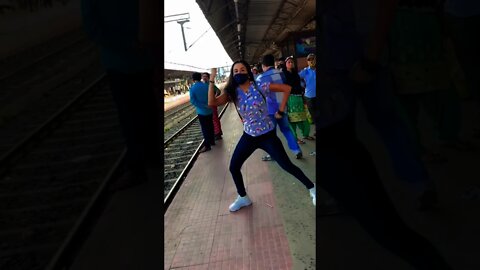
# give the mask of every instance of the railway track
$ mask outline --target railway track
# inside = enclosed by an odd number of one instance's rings
[[[0,81],[14,73],[20,71],[22,68],[30,66],[35,63],[60,51],[67,48],[81,40],[85,37],[84,31],[82,28],[78,28],[51,39],[41,44],[24,50],[0,60]]]
[[[49,50],[44,46],[24,58],[20,56],[0,61],[0,127],[3,131],[0,135],[0,270],[62,269],[71,262],[76,251],[108,200],[107,186],[119,175],[124,153],[124,142],[108,84],[99,61],[98,53],[90,42],[81,36],[70,34],[63,38],[63,45],[55,44],[55,48]],[[182,157],[189,153],[188,163],[177,159],[175,170],[168,170],[170,189],[168,195],[172,198],[193,161],[202,138],[198,123],[192,121],[180,132],[178,126],[185,126],[195,113],[192,105],[188,104],[169,113],[166,118],[171,124],[165,148],[165,160],[170,159],[170,149],[180,149]],[[180,173],[174,171],[180,166],[186,166]],[[5,66],[15,63],[9,71]]]
[[[61,44],[57,44],[48,52],[46,48],[33,50],[37,53],[26,53],[35,59],[28,62],[26,56],[10,57],[14,59],[3,60],[0,64],[2,75],[0,79],[0,127],[2,131],[0,135],[0,156],[6,154],[14,145],[48,120],[48,118],[76,96],[91,82],[103,74],[103,69],[99,60],[99,55],[93,44],[87,40],[85,35],[78,31],[74,31],[66,36],[56,39]],[[21,63],[13,63],[16,58]],[[13,66],[9,71],[5,68],[9,66]],[[53,45],[50,40],[48,44]]]
[[[117,176],[124,153],[124,143],[118,124],[118,118],[98,52],[93,43],[89,41],[80,28],[16,55],[0,61],[0,167],[0,270],[35,269],[57,269],[71,257],[77,244],[83,240],[78,238],[86,231],[106,198],[106,185]]]
[[[190,120],[195,117],[196,117],[196,113],[195,109],[193,105],[189,103],[185,103],[171,110],[176,110],[174,111],[169,111],[164,117],[164,137],[168,138],[174,134],[185,124]]]
[[[191,103],[187,102],[186,102],[165,112],[164,117],[165,120],[171,119],[173,117],[179,112],[183,110],[185,110],[185,108],[193,108],[193,106]]]
[[[62,254],[69,246],[76,232],[92,210],[95,203],[101,196],[119,164],[124,148],[124,143],[118,123],[117,115],[106,79],[102,76],[82,91],[81,95],[67,105],[47,122],[2,157],[1,163],[0,188],[0,270],[45,269],[50,260],[50,265],[57,265],[62,258]]]
[[[180,187],[184,179],[194,162],[198,154],[203,138],[199,124],[196,117],[191,119],[182,127],[167,139],[164,143],[164,194],[165,198],[164,209],[166,211],[173,198]],[[218,107],[220,117],[222,116],[228,105]]]
[[[6,58],[0,61],[0,81],[4,81],[13,77],[18,74],[29,72],[26,69],[34,69],[47,63],[52,63],[51,59],[58,59],[58,55],[64,57],[72,53],[71,48],[77,46],[83,47],[86,42],[88,42],[87,38],[82,29],[76,29],[74,30],[48,41],[42,44],[26,50],[15,55]]]

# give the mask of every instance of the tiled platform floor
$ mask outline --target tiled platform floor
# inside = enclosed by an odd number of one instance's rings
[[[165,260],[164,269],[292,269],[292,258],[282,218],[278,209],[272,183],[272,174],[269,162],[259,162],[264,151],[258,150],[247,160],[242,170],[248,193],[254,204],[235,213],[230,213],[228,209],[229,204],[236,198],[236,191],[228,167],[231,155],[242,131],[241,123],[234,109],[229,107],[222,119],[222,123],[224,130],[224,139],[218,142],[212,151],[201,154],[193,167],[176,197],[169,208],[165,216]]]

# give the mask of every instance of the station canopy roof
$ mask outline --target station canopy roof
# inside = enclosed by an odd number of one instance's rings
[[[288,37],[289,33],[315,29],[315,23],[316,7],[315,0],[238,0],[238,19],[237,14],[236,5],[234,0],[196,0],[208,21],[216,33],[229,56],[234,60],[243,59],[252,64],[258,62],[263,55],[269,53],[276,55],[279,51],[278,44]]]

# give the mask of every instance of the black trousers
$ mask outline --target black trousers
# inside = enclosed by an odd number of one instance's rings
[[[215,144],[214,136],[213,115],[211,114],[209,115],[198,115],[198,117],[204,139],[204,146],[210,149],[211,145]]]
[[[293,164],[289,158],[280,140],[276,134],[276,128],[274,130],[262,135],[255,137],[249,135],[244,132],[239,141],[233,153],[229,169],[231,173],[239,195],[241,196],[245,196],[246,192],[241,169],[244,163],[256,149],[261,149],[267,152],[278,164],[281,168],[296,178],[308,189],[313,188],[314,184],[309,180],[302,170]]]
[[[108,70],[107,75],[110,82],[110,86],[115,103],[117,108],[120,124],[126,143],[127,150],[126,155],[126,163],[127,169],[137,172],[144,173],[147,168],[160,168],[161,160],[161,152],[160,119],[159,117],[160,113],[153,86],[153,70],[146,70],[142,72],[130,74],[120,72],[112,70]]]
[[[317,98],[315,97],[312,98],[304,97],[305,101],[306,101],[307,107],[312,118],[313,122],[314,123],[316,124],[318,116],[317,113],[317,108],[316,110],[317,104]]]

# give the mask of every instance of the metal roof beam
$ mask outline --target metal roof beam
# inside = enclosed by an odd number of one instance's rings
[[[283,34],[288,31],[290,22],[302,11],[310,0],[299,0],[295,2],[288,0],[284,0],[275,18],[272,22],[264,37],[264,48],[271,48],[273,44],[283,38]],[[255,52],[254,57],[259,57],[263,53],[261,47]],[[296,30],[295,28],[291,30]]]

